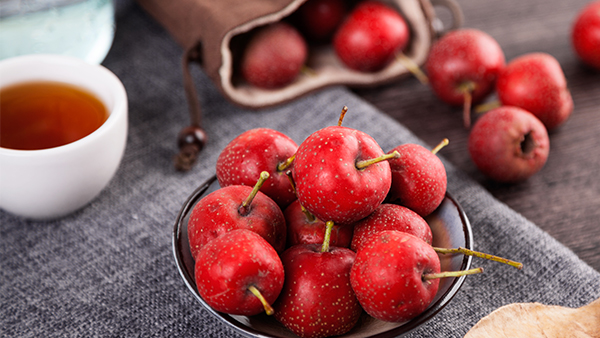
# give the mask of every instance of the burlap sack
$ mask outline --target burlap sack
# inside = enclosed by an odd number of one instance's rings
[[[345,85],[353,87],[378,85],[399,79],[410,74],[402,62],[396,61],[379,72],[367,73],[350,70],[339,61],[330,45],[310,48],[307,66],[311,70],[311,74],[302,74],[292,83],[282,88],[266,90],[254,87],[240,80],[234,72],[238,46],[252,30],[281,20],[289,16],[307,0],[176,0],[138,0],[141,6],[169,31],[174,38],[185,50],[182,63],[185,89],[189,105],[192,125],[200,127],[201,117],[200,107],[189,71],[190,62],[198,63],[227,99],[234,103],[247,108],[261,108],[284,103],[321,88],[333,85]],[[453,18],[451,29],[462,25],[462,16],[459,6],[452,0],[384,0],[400,12],[409,25],[411,34],[410,42],[403,53],[417,65],[422,65],[425,61],[431,45],[440,33],[439,22],[434,9],[435,4],[449,8]]]

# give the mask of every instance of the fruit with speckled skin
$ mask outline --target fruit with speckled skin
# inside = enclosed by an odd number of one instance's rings
[[[306,60],[308,53],[308,48],[306,42],[300,33],[291,25],[282,21],[281,21],[259,28],[257,32],[251,36],[248,43],[243,52],[240,63],[241,76],[249,83],[257,87],[267,89],[274,89],[283,87],[293,82],[298,76]]]
[[[413,235],[394,230],[387,230],[370,237],[369,243],[363,246],[357,253],[351,272],[350,278],[352,287],[361,305],[366,312],[373,317],[384,321],[395,322],[402,322],[410,320],[424,311],[432,301],[438,289],[439,279],[425,280],[423,275],[440,272],[440,263],[438,255],[431,246]]]
[[[279,295],[284,283],[284,271],[282,263],[277,253],[269,243],[256,233],[245,229],[237,229],[229,232],[210,242],[199,251],[195,266],[195,279],[199,294],[210,307],[217,311],[238,315],[255,315],[264,311],[272,305]],[[266,306],[249,288],[254,287],[264,299]]]
[[[384,200],[390,188],[391,182],[391,175],[389,163],[383,161],[369,165],[361,169],[357,167],[357,162],[373,159],[384,155],[383,150],[372,137],[362,131],[341,126],[329,126],[313,133],[302,142],[298,148],[294,162],[293,175],[298,199],[303,206],[319,219],[326,221],[332,221],[336,224],[349,224],[367,216],[375,210]]]
[[[600,1],[592,1],[581,10],[575,19],[571,34],[571,39],[574,49],[577,54],[585,63],[594,68],[600,70]]]
[[[573,102],[565,76],[559,63],[553,56],[545,53],[529,53],[512,60],[499,75],[496,85],[496,89],[500,102],[504,105],[515,106],[525,109],[541,120],[549,131],[556,128],[567,120],[573,109]]]
[[[321,252],[322,245],[317,244],[295,245],[285,251],[281,257],[285,271],[286,279],[280,296],[274,305],[276,319],[297,335],[303,338],[315,338],[332,336],[344,334],[354,327],[359,318],[362,311],[351,287],[349,277],[355,254],[351,249],[336,247],[330,247],[328,251]]]
[[[494,84],[499,72],[505,65],[505,56],[497,41],[485,32],[475,29],[469,29],[465,28],[452,31],[443,36],[432,45],[425,66],[431,88],[436,95],[447,104],[458,106],[468,104],[468,111],[470,111],[470,105],[482,101],[494,88]],[[465,110],[465,126],[470,127],[470,118]]]
[[[464,94],[459,87],[466,82],[472,82],[476,85],[472,93],[473,103],[481,100],[494,89],[493,85],[499,72],[505,65],[505,59],[504,54],[496,40],[483,31],[467,28],[450,31],[433,44],[425,66],[432,89],[443,101],[453,105],[462,105],[464,101]]]
[[[409,39],[409,28],[405,21],[395,9],[378,1],[363,1],[354,8],[335,33],[333,40],[334,49],[339,59],[347,66],[352,69],[364,72],[372,72],[381,70],[393,61],[398,53],[404,49]]]
[[[366,218],[354,224],[354,230],[350,248],[355,251],[359,251],[362,247],[370,242],[369,237],[386,230],[394,230],[409,233],[421,239],[431,245],[432,243],[432,233],[428,224],[423,218],[413,211],[400,205],[384,203],[377,208],[373,213]]]
[[[308,0],[296,11],[302,32],[309,38],[318,42],[323,42],[329,40],[345,17],[347,10],[344,0]]]
[[[468,143],[468,149],[472,160],[483,174],[499,182],[513,183],[525,180],[540,170],[546,162],[549,152],[549,137],[546,129],[539,119],[527,111],[517,107],[503,106],[489,111],[477,120],[470,132]]]
[[[280,168],[286,161],[295,154],[298,146],[290,137],[276,130],[268,128],[255,128],[242,133],[232,140],[221,152],[216,162],[216,173],[219,183],[222,187],[232,185],[242,185],[253,186],[262,171],[266,171],[271,175],[261,188],[262,192],[271,198],[283,209],[296,199],[293,189],[285,172],[291,167]]]
[[[283,213],[277,204],[262,192],[258,191],[245,213],[240,206],[252,192],[253,187],[237,185],[221,188],[203,197],[192,209],[188,223],[188,235],[192,255],[195,259],[199,250],[208,243],[226,232],[236,229],[245,229],[253,231],[259,234],[273,246],[277,252],[282,252],[285,248],[286,234],[287,230]]]
[[[304,212],[298,200],[296,200],[287,207],[284,212],[287,228],[287,248],[299,244],[318,244],[323,243],[326,227],[326,223],[311,215],[309,216]],[[352,225],[334,225],[331,232],[330,245],[340,247],[349,247],[352,239],[353,229]]]
[[[447,174],[444,166],[440,159],[431,151],[420,145],[411,143],[399,145],[389,152],[396,151],[400,154],[399,158],[389,160],[392,176],[392,182],[390,191],[388,195],[388,200],[402,205],[414,211],[423,217],[427,216],[435,210],[441,203],[444,199],[447,187]]]

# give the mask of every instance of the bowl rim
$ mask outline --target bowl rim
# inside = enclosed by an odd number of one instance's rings
[[[184,203],[177,216],[172,235],[172,248],[174,257],[179,273],[187,287],[208,312],[220,321],[226,324],[235,331],[248,337],[257,338],[272,338],[272,337],[245,325],[232,317],[231,315],[216,311],[207,304],[198,293],[194,281],[194,277],[189,274],[184,265],[180,247],[183,222],[184,218],[191,210],[199,199],[201,199],[211,186],[217,179],[215,174],[194,190]],[[453,280],[445,294],[427,308],[423,313],[407,322],[393,329],[370,336],[368,338],[397,338],[405,335],[421,325],[427,322],[443,309],[454,297],[468,276],[464,275]],[[446,192],[446,197],[457,209],[463,228],[465,243],[465,248],[473,250],[473,235],[470,223],[464,210],[455,198],[448,192]],[[472,257],[464,254],[461,266],[461,270],[465,270],[470,268],[472,261]]]

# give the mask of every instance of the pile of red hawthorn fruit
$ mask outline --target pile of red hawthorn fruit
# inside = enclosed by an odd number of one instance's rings
[[[433,44],[425,64],[425,69],[433,92],[443,101],[451,105],[462,105],[465,128],[470,128],[468,143],[470,157],[482,173],[496,181],[510,183],[522,181],[537,173],[547,161],[550,145],[548,132],[554,130],[563,124],[573,112],[574,104],[561,65],[553,56],[546,53],[534,52],[521,55],[506,63],[503,52],[498,43],[489,35],[476,29],[459,29],[446,34]],[[589,66],[600,69],[600,1],[595,1],[584,7],[574,21],[571,34],[571,40],[575,53]],[[498,99],[492,102],[491,109],[477,119],[471,129],[471,104],[482,102],[495,90]],[[479,105],[485,107],[490,103]]]
[[[258,28],[250,33],[238,62],[241,76],[248,83],[259,88],[268,89],[281,88],[293,82],[305,67],[311,46],[331,46],[339,61],[349,69],[364,72],[379,71],[396,59],[398,55],[407,45],[410,37],[409,26],[396,9],[380,1],[366,0],[350,2],[343,0],[309,0],[304,3],[291,15],[283,20]]]
[[[432,232],[424,218],[439,206],[446,194],[446,170],[436,154],[448,141],[446,139],[431,151],[417,144],[403,144],[385,153],[371,136],[358,130],[342,126],[345,106],[337,124],[315,131],[298,146],[291,138],[273,129],[259,128],[244,132],[229,143],[217,159],[216,172],[220,188],[202,198],[192,210],[188,226],[190,248],[195,261],[195,279],[200,296],[216,311],[239,315],[271,314],[288,329],[302,337],[324,337],[344,334],[355,326],[362,311],[382,321],[405,322],[422,313],[431,303],[438,289],[439,278],[483,272],[481,268],[462,271],[441,271],[438,254],[459,253],[491,259],[521,268],[518,262],[461,248],[432,248]],[[476,29],[460,29],[447,33],[432,45],[425,67],[426,76],[424,81],[443,102],[463,107],[465,127],[470,128],[469,151],[473,160],[483,173],[498,181],[514,182],[528,178],[544,166],[549,150],[548,131],[561,125],[573,111],[573,102],[561,67],[555,57],[541,52],[519,56],[507,64],[501,48],[491,36]],[[378,1],[359,1],[349,12],[343,0],[308,0],[293,16],[303,33],[315,40],[331,42],[340,60],[351,69],[368,72],[381,70],[401,54],[410,36],[407,25],[397,11]],[[303,36],[289,23],[280,22],[269,26],[256,33],[248,44],[241,63],[241,72],[248,82],[263,88],[282,87],[294,80],[306,60],[307,48]],[[600,68],[600,1],[585,7],[575,22],[572,37],[574,47],[581,59],[593,67]],[[484,100],[493,90],[498,95],[498,106],[488,111],[471,125],[471,106]]]
[[[337,125],[328,126],[313,133],[298,146],[291,138],[280,132],[269,128],[251,129],[239,135],[224,148],[217,160],[216,173],[220,188],[204,196],[192,209],[188,225],[189,244],[195,263],[195,279],[199,294],[213,309],[225,313],[250,316],[265,312],[272,315],[286,327],[300,337],[326,337],[346,333],[354,327],[363,311],[382,321],[405,322],[420,314],[429,306],[437,292],[440,278],[483,272],[481,268],[459,271],[440,271],[439,254],[459,253],[492,259],[521,268],[520,263],[462,248],[432,248],[432,232],[424,218],[435,210],[445,197],[447,182],[445,167],[435,153],[448,142],[443,141],[431,151],[417,144],[403,144],[385,153],[374,139],[364,132],[340,125],[348,108],[344,107]]]
[[[547,53],[534,52],[519,56],[507,64],[501,47],[491,36],[477,29],[458,29],[443,36],[432,45],[423,71],[409,61],[406,66],[422,82],[429,85],[438,98],[447,104],[462,106],[465,127],[470,130],[468,150],[473,161],[482,173],[496,181],[511,183],[523,181],[539,171],[547,161],[550,145],[548,132],[562,125],[573,112],[573,102],[564,73],[558,61]],[[268,89],[284,87],[294,81],[305,65],[309,51],[309,44],[330,44],[342,64],[355,71],[374,72],[382,70],[394,60],[406,61],[408,57],[402,57],[410,37],[410,28],[397,9],[384,2],[372,0],[349,2],[341,0],[308,0],[285,20],[262,27],[252,34],[239,62],[242,76],[247,82],[257,87]],[[596,1],[585,7],[575,21],[572,32],[572,42],[575,51],[585,63],[600,70],[600,2]],[[471,129],[472,105],[483,102],[494,91],[499,99],[489,104],[480,104],[477,108],[489,111],[479,116]]]

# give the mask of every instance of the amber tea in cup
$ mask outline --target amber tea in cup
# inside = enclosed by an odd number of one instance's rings
[[[0,89],[0,147],[21,150],[36,150],[57,147],[76,141],[90,134],[100,127],[107,119],[109,115],[106,107],[95,95],[79,87],[61,82],[41,81],[14,84]]]
[[[102,65],[91,64],[77,58],[50,54],[32,54],[0,60],[0,209],[18,216],[38,220],[50,220],[66,216],[90,203],[109,183],[117,171],[123,156],[127,139],[128,119],[128,102],[125,88],[117,76]]]

